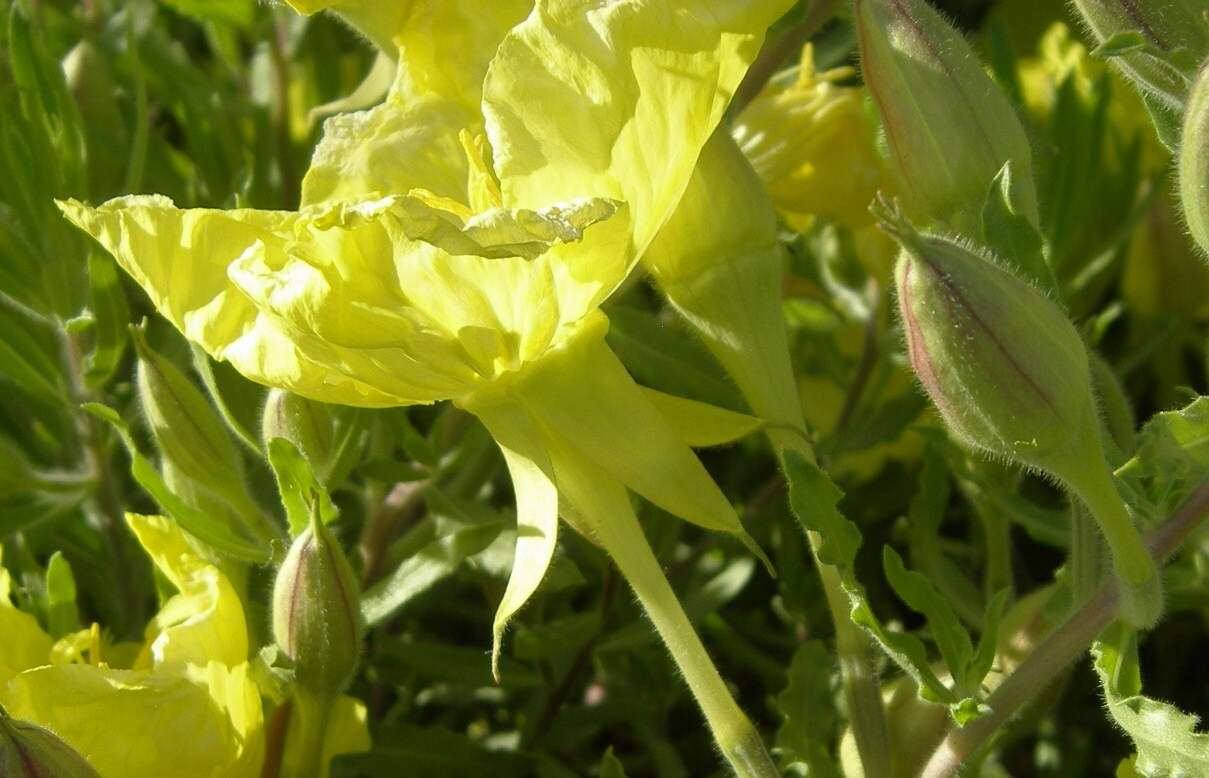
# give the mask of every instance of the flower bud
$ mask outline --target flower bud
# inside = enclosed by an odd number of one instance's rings
[[[256,510],[246,490],[241,460],[224,424],[203,394],[181,370],[151,348],[141,328],[132,328],[133,341],[138,355],[137,386],[141,405],[160,452],[183,475],[229,501],[233,508],[245,512]]]
[[[0,708],[0,776],[7,778],[99,778],[99,773],[77,752],[48,730],[28,722],[12,719]]]
[[[1190,233],[1203,252],[1209,253],[1209,74],[1209,68],[1204,68],[1197,78],[1188,99],[1184,117],[1184,124],[1178,164],[1180,195],[1185,219]]]
[[[779,213],[793,228],[804,231],[815,216],[835,219],[854,229],[872,224],[869,207],[878,188],[885,189],[884,163],[877,149],[876,125],[866,108],[866,88],[841,85],[854,74],[851,66],[820,72],[815,69],[812,43],[803,48],[800,64],[790,80],[779,77],[770,82],[743,110],[734,123],[733,135],[767,189]]]
[[[331,407],[325,404],[313,401],[282,389],[273,389],[268,393],[262,417],[262,440],[266,446],[274,439],[283,438],[294,444],[304,456],[321,480],[325,480],[331,469],[335,448],[335,419]]]
[[[364,626],[360,608],[360,590],[348,561],[338,542],[324,524],[316,518],[294,541],[277,575],[273,593],[273,627],[277,645],[293,661],[298,686],[317,696],[333,696],[344,690],[351,681],[359,663]]]
[[[1030,145],[1024,129],[1008,97],[992,82],[964,37],[924,0],[856,0],[855,14],[864,80],[876,100],[906,199],[911,205],[913,218],[940,221],[960,230],[975,233],[986,194],[995,175],[1009,160],[1015,178],[1013,196],[1018,209],[1036,226],[1038,221]]]
[[[1121,71],[1144,92],[1169,109],[1181,110],[1188,91],[1191,75],[1196,66],[1209,52],[1209,28],[1205,17],[1206,7],[1203,0],[1152,0],[1141,2],[1137,0],[1075,0],[1074,4],[1096,41],[1102,44],[1123,33],[1137,33],[1143,45],[1113,56]]]
[[[1056,305],[1027,283],[968,246],[943,237],[920,234],[893,213],[887,226],[903,246],[896,273],[900,310],[912,366],[955,438],[970,446],[1044,472],[1058,479],[1089,506],[1113,552],[1115,568],[1121,581],[1125,616],[1135,625],[1146,626],[1156,621],[1163,604],[1157,571],[1113,483],[1101,443],[1087,351],[1075,327]]]

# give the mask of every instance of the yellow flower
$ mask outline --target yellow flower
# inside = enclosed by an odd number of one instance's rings
[[[607,323],[597,307],[619,286],[676,206],[702,149],[785,0],[585,3],[581,0],[545,0],[527,16],[528,4],[411,3],[404,25],[389,29],[400,56],[396,83],[382,106],[329,120],[305,180],[299,212],[179,210],[162,197],[127,197],[93,209],[72,201],[61,205],[68,218],[98,239],[145,289],[161,313],[191,339],[253,380],[322,401],[374,407],[451,400],[481,417],[504,450],[517,487],[521,526],[518,561],[495,627],[497,644],[505,622],[534,590],[553,553],[561,488],[577,527],[606,543],[602,522],[625,522],[567,494],[572,482],[590,477],[617,482],[683,518],[748,539],[733,508],[680,437],[666,413],[695,411],[671,400],[657,410],[603,342]],[[368,3],[333,4],[351,17]],[[380,43],[389,24],[368,32]],[[327,3],[296,4],[309,12]]]
[[[834,219],[854,229],[873,224],[868,209],[877,190],[887,187],[883,161],[877,149],[875,127],[866,108],[867,94],[864,87],[844,86],[841,82],[851,79],[855,71],[848,66],[817,73],[814,63],[813,46],[805,45],[798,67],[772,80],[738,116],[732,133],[769,191],[778,212],[794,229],[804,230],[816,216]]]
[[[1,656],[6,660],[0,677],[0,703],[14,718],[29,721],[49,729],[85,757],[104,778],[246,778],[259,776],[265,748],[260,691],[249,675],[247,630],[242,605],[224,574],[197,555],[182,531],[162,516],[127,515],[129,525],[164,577],[177,589],[148,625],[143,645],[135,650],[103,643],[98,627],[65,637],[54,645],[32,617],[19,611],[8,602],[9,577],[0,567],[0,622],[7,627]],[[340,737],[332,745],[339,752],[368,748],[363,707],[344,701],[333,727]]]

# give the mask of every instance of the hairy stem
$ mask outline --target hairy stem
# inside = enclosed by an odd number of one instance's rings
[[[679,602],[628,503],[623,501],[606,521],[592,522],[596,538],[611,556],[630,585],[679,668],[702,710],[720,749],[740,778],[776,778],[779,773],[767,751],[758,732],[736,703]]]
[[[949,778],[958,772],[1020,708],[1048,686],[1078,657],[1083,654],[1105,627],[1118,615],[1121,605],[1116,582],[1110,581],[1102,587],[1063,624],[1049,635],[985,701],[989,712],[965,726],[950,729],[921,772],[921,778]],[[1209,514],[1209,480],[1201,484],[1169,519],[1146,536],[1145,545],[1154,560],[1163,562],[1172,556]]]

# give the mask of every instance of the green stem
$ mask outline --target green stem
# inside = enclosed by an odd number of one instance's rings
[[[1162,596],[1161,581],[1156,567],[1114,484],[1106,462],[1098,455],[1094,458],[1085,457],[1072,463],[1068,471],[1068,482],[1071,488],[1086,505],[1095,519],[1111,551],[1114,572],[1121,583],[1122,617],[1138,628],[1150,627],[1157,622],[1162,610]]]
[[[1049,634],[983,702],[988,711],[963,727],[952,727],[935,750],[921,774],[921,778],[951,778],[970,762],[1000,728],[1023,706],[1052,683],[1070,663],[1079,657],[1122,609],[1115,583],[1110,581],[1104,585],[1062,625]],[[1156,560],[1165,561],[1198,529],[1209,514],[1209,482],[1203,482],[1169,519],[1147,535],[1145,545]]]
[[[814,463],[816,456],[807,435],[781,307],[781,250],[771,250],[718,260],[709,271],[683,283],[663,286],[669,300],[692,326],[739,387],[755,414],[770,422],[766,433],[783,466],[782,452],[792,450]],[[870,637],[849,618],[849,603],[834,567],[820,562],[816,552],[821,540],[814,532],[806,535],[821,579],[834,628],[850,722],[866,776],[890,776],[893,757]]]
[[[807,538],[811,553],[818,571],[834,628],[842,682],[852,732],[866,777],[892,775],[893,754],[872,644],[866,632],[852,621],[849,615],[851,606],[836,567],[822,562],[816,553],[822,541],[817,532],[807,532]],[[778,436],[770,432],[771,441],[778,452],[793,450],[814,462],[813,449],[798,436]]]
[[[737,705],[680,604],[651,548],[633,511],[626,500],[623,504],[614,503],[612,513],[606,520],[592,522],[593,534],[613,559],[635,593],[682,673],[704,714],[720,749],[740,778],[776,778],[779,773],[765,747],[759,733]]]
[[[1068,565],[1068,571],[1072,594],[1072,610],[1079,608],[1093,595],[1100,582],[1102,539],[1094,520],[1083,505],[1077,503],[1072,505],[1070,551]]]
[[[327,772],[323,757],[326,732],[333,700],[329,697],[298,688],[293,698],[292,714],[280,776],[284,778],[320,778]]]

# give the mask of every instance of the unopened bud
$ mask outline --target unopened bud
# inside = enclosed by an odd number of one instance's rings
[[[1113,552],[1115,569],[1121,581],[1125,616],[1138,627],[1156,621],[1163,605],[1157,571],[1113,483],[1100,440],[1087,351],[1075,327],[1057,305],[1016,275],[996,265],[992,258],[948,238],[921,234],[891,213],[887,227],[903,246],[896,273],[900,310],[912,366],[955,438],[971,446],[1054,476],[1088,504]]]
[[[924,0],[857,0],[855,14],[864,80],[876,100],[912,218],[940,221],[956,229],[972,231],[978,224],[985,195],[998,171],[1009,161],[1015,178],[1012,196],[1018,209],[1036,227],[1038,220],[1030,146],[1024,129],[1008,97],[992,82],[964,37]]]
[[[338,542],[322,522],[316,518],[294,541],[277,575],[273,595],[273,627],[277,645],[292,660],[298,685],[317,696],[330,696],[342,692],[351,681],[359,663],[364,626],[360,608],[360,590],[348,561]]]
[[[1209,24],[1206,20],[1206,4],[1200,0],[1076,0],[1074,4],[1097,42],[1122,51],[1110,53],[1124,75],[1134,82],[1142,92],[1152,97],[1168,109],[1179,110],[1183,107],[1193,71],[1209,52]]]
[[[1209,256],[1209,67],[1201,71],[1189,96],[1185,112],[1178,166],[1180,197],[1188,229],[1198,246]]]
[[[0,776],[7,778],[100,778],[99,773],[77,752],[48,730],[28,722],[12,719],[0,708]]]
[[[273,389],[268,393],[262,417],[262,439],[265,445],[277,438],[283,438],[294,444],[304,456],[318,476],[325,480],[331,469],[335,448],[335,418],[330,406],[303,397],[281,389]]]
[[[238,510],[248,508],[252,502],[246,493],[242,464],[235,446],[217,413],[192,381],[174,364],[151,348],[141,328],[132,328],[133,340],[138,355],[137,386],[144,415],[162,455],[184,475],[198,484],[231,501]]]

